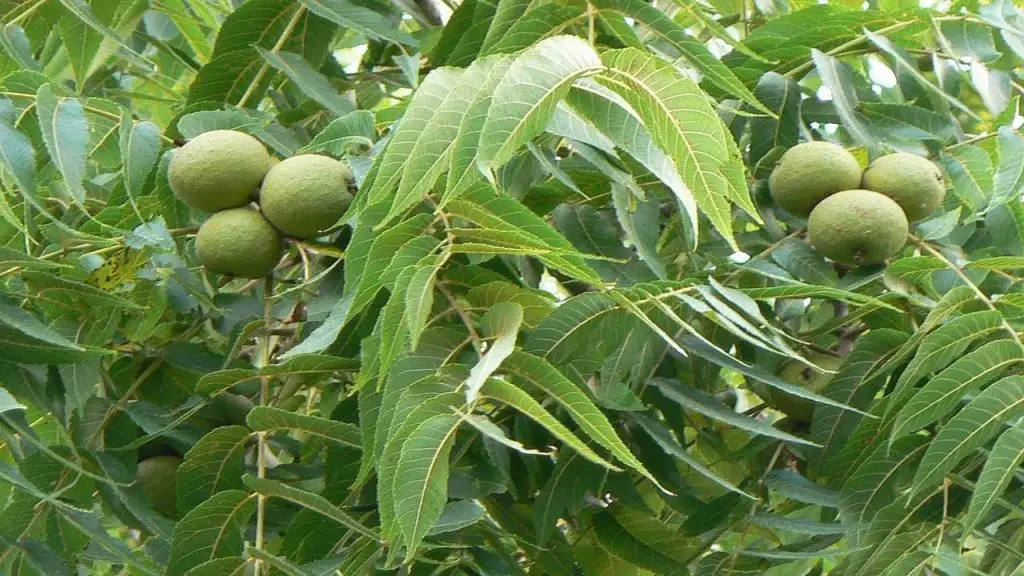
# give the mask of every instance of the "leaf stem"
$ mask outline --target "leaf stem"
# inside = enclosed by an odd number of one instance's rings
[[[271,325],[273,318],[273,301],[272,296],[274,287],[272,274],[265,278],[263,298],[264,307],[263,316],[264,322],[263,333],[260,337],[259,369],[264,370],[271,362],[271,341],[273,337]],[[266,495],[262,493],[257,493],[257,516],[255,542],[254,548],[263,551],[265,543]],[[261,479],[266,477],[267,464],[266,459],[267,443],[266,438],[267,432],[262,431],[258,433],[257,458],[257,477]],[[270,402],[270,376],[260,376],[260,386],[259,405],[264,406]],[[254,563],[254,576],[261,576],[263,572],[263,561],[257,558]]]
[[[300,4],[275,44],[271,49],[270,52],[275,54],[281,50],[305,13],[306,7]],[[265,60],[236,106],[243,109],[247,102],[252,96],[269,69],[269,64]]]

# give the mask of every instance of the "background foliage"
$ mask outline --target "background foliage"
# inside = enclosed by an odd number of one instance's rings
[[[662,574],[1020,575],[1024,563],[1024,380],[1021,376],[1024,254],[1024,140],[1019,136],[1024,14],[1008,0],[942,2],[930,8],[900,0],[819,3],[802,0],[465,0],[453,6],[421,0],[31,0],[1,1],[0,70],[0,442],[0,574],[185,574],[535,574],[548,576]],[[247,131],[279,157],[315,152],[346,159],[361,188],[339,231],[316,242],[293,242],[272,280],[250,282],[213,277],[196,264],[192,236],[204,215],[191,213],[170,194],[165,175],[171,149],[199,133],[223,127]],[[774,209],[764,182],[783,150],[807,138],[835,141],[864,161],[896,149],[927,155],[945,168],[948,191],[943,209],[916,226],[905,250],[886,267],[847,269],[823,261],[801,238],[804,223]],[[772,375],[783,361],[829,352],[846,359],[821,397],[810,428],[784,425],[756,394],[792,386]],[[132,479],[141,456],[179,453],[177,522],[157,514]],[[217,397],[228,391],[258,403],[243,421],[217,420]]]

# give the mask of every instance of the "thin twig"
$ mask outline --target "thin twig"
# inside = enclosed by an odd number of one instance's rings
[[[259,368],[262,372],[271,362],[271,350],[273,311],[273,275],[268,275],[265,280],[263,297],[264,305],[263,317],[264,321],[263,333],[260,337],[260,357]],[[257,496],[257,520],[255,540],[255,548],[262,551],[264,547],[265,538],[266,504],[267,497],[260,492]],[[261,479],[266,477],[266,458],[267,444],[265,431],[259,431],[258,435],[257,458],[257,476]],[[263,407],[270,401],[270,376],[261,376],[259,403]],[[256,559],[254,563],[255,576],[263,576],[263,565],[261,559]]]

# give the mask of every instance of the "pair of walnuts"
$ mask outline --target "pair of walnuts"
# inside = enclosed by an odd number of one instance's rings
[[[808,239],[818,252],[835,261],[851,265],[877,264],[895,255],[905,244],[911,222],[925,218],[940,206],[945,195],[943,175],[940,169],[927,159],[909,153],[896,153],[877,158],[863,172],[855,157],[842,147],[826,142],[815,141],[800,144],[789,149],[781,158],[769,180],[770,193],[778,206],[797,216],[808,217]]]
[[[196,238],[196,248],[200,261],[211,271],[238,277],[259,278],[269,275],[279,262],[282,251],[282,236],[304,239],[315,238],[334,225],[347,209],[352,200],[353,174],[346,164],[326,156],[310,154],[294,156],[278,162],[269,155],[263,144],[248,134],[231,130],[215,130],[201,134],[175,151],[168,169],[169,184],[177,197],[193,208],[214,214],[201,225]],[[254,198],[258,204],[258,211],[251,205]]]

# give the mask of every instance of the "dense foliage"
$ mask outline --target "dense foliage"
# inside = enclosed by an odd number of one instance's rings
[[[1024,569],[1024,283],[1024,140],[1017,131],[1024,78],[1024,12],[1009,1],[946,0],[925,9],[905,0],[817,2],[806,0],[399,0],[4,0],[0,13],[0,574],[198,576],[339,574],[616,576],[693,574],[1020,575]],[[354,172],[358,192],[334,229],[315,239],[289,239],[274,273],[265,279],[226,278],[199,265],[195,232],[207,217],[176,199],[166,176],[175,148],[212,129],[252,134],[279,160],[312,152],[343,160]],[[897,150],[928,157],[945,172],[945,199],[938,210],[913,225],[905,247],[883,264],[849,267],[825,259],[805,240],[806,221],[774,206],[767,179],[785,150],[810,139],[836,142],[862,165]],[[793,401],[814,417],[799,422]]]

